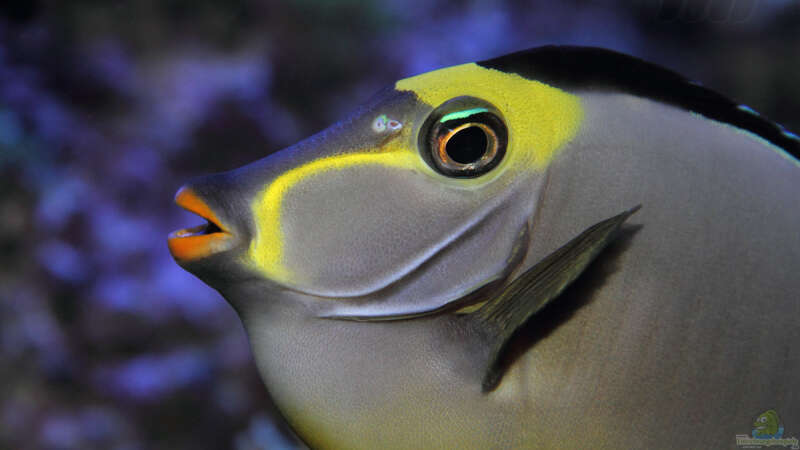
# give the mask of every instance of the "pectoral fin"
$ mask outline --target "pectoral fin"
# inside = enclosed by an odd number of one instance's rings
[[[557,297],[573,282],[580,276],[589,265],[615,237],[622,224],[639,209],[641,204],[629,210],[591,226],[579,235],[546,257],[511,283],[496,297],[490,300],[477,310],[466,317],[476,328],[485,334],[490,343],[488,363],[482,383],[482,388],[485,393],[496,387],[503,375],[498,363],[508,342],[515,332],[535,314]]]

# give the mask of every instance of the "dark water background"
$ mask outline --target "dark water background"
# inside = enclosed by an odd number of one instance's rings
[[[597,45],[620,50],[671,67],[748,105],[798,133],[800,123],[800,0],[487,1],[393,0],[370,2],[320,0],[270,1],[240,0],[46,1],[0,1],[0,449],[252,449],[293,447],[257,376],[240,322],[220,296],[174,264],[164,242],[170,230],[196,224],[198,219],[172,205],[174,191],[191,176],[234,168],[269,154],[327,126],[396,79],[443,66],[472,61],[549,43]]]

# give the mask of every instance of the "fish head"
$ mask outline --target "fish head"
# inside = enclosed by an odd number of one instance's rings
[[[219,290],[245,279],[263,281],[267,290],[301,293],[319,317],[391,317],[435,311],[508,276],[524,255],[539,194],[545,184],[547,166],[577,132],[583,114],[578,97],[542,83],[472,63],[446,68],[405,79],[382,91],[350,117],[293,146],[231,172],[200,178],[184,186],[177,195],[177,203],[207,219],[211,225],[172,233],[168,244],[177,262]]]

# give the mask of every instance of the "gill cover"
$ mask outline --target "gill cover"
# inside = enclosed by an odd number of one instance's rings
[[[466,63],[402,80],[378,95],[349,119],[268,159],[271,170],[264,175],[250,202],[255,234],[243,258],[252,269],[280,285],[318,298],[313,304],[320,316],[399,316],[437,310],[483,286],[506,278],[521,260],[527,247],[531,219],[544,185],[548,164],[578,131],[583,113],[578,97],[558,89],[514,74]]]

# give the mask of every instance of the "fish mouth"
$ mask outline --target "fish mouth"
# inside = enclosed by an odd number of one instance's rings
[[[210,208],[191,188],[184,186],[176,193],[175,203],[182,208],[197,215],[206,220],[206,223],[192,227],[173,231],[168,237],[168,247],[173,257],[180,262],[186,262],[201,259],[232,248],[234,244],[234,236]]]

